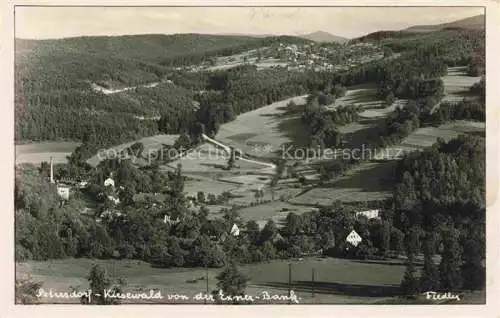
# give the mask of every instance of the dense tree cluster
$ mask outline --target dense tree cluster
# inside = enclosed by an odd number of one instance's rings
[[[437,56],[449,66],[468,65],[474,56],[484,56],[485,50],[485,34],[484,30],[443,30],[434,32],[415,34],[411,34],[402,38],[390,38],[382,41],[381,44],[391,49],[396,52],[403,52],[418,49],[432,50],[434,55]]]
[[[410,154],[400,162],[395,172],[398,182],[394,196],[395,211],[394,224],[407,233],[415,233],[415,240],[406,240],[408,255],[410,259],[421,251],[426,257],[421,281],[417,286],[424,291],[437,286],[446,290],[456,290],[461,288],[474,289],[484,288],[485,271],[484,267],[485,251],[485,139],[480,137],[463,135],[446,143],[440,141],[430,149],[419,153]],[[412,274],[411,264],[409,264],[405,285],[410,279],[417,280]],[[437,269],[434,263],[433,256],[440,253],[441,261]],[[406,289],[408,294],[412,289]]]
[[[410,38],[420,35],[417,33],[405,31],[376,31],[360,37],[350,40],[349,43],[352,44],[367,42],[375,42],[380,41],[386,39],[399,39]]]
[[[385,147],[398,143],[421,125],[421,119],[422,107],[417,101],[411,101],[404,107],[399,107],[392,113],[389,116],[386,120],[386,126],[384,130],[380,130],[378,135],[379,137],[378,146]]]
[[[486,118],[486,111],[484,102],[471,100],[464,100],[457,102],[442,102],[439,107],[431,116],[431,122],[438,124],[446,122],[452,120],[475,120],[485,122]]]
[[[187,34],[189,35],[154,35],[111,37],[82,37],[57,40],[16,40],[17,51],[15,71],[16,87],[15,113],[16,129],[15,140],[90,140],[85,145],[92,150],[132,140],[136,138],[161,132],[170,133],[184,133],[193,129],[199,102],[194,99],[197,92],[211,89],[208,71],[194,74],[164,66],[187,65],[214,57],[233,54],[266,45],[278,43],[302,43],[307,40],[291,37],[271,37],[264,39],[257,38]],[[286,84],[290,79],[280,80],[284,74],[271,71],[265,74],[249,74],[244,78],[234,83],[234,104],[225,94],[224,103],[239,113],[262,106],[269,102],[304,91],[299,84]],[[118,89],[124,87],[133,87],[126,91],[107,95],[95,90],[96,84],[105,88]],[[158,86],[143,87],[139,85],[154,84]],[[252,94],[259,96],[247,99]],[[201,124],[206,124],[203,117]]]
[[[347,107],[338,107],[332,110],[327,110],[324,106],[328,102],[322,101],[322,97],[327,96],[331,96],[320,92],[318,95],[310,95],[306,104],[301,118],[303,123],[309,127],[309,146],[313,148],[318,148],[322,149],[327,148],[336,148],[342,144],[342,134],[337,130],[337,125],[342,125],[350,123],[358,119],[358,109],[355,107],[345,106]]]

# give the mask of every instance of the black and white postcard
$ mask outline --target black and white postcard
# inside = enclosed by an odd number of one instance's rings
[[[11,122],[6,122],[5,175],[4,229],[12,234],[3,257],[13,259],[7,271],[14,277],[1,287],[12,291],[7,316],[28,307],[30,312],[74,310],[89,313],[158,310],[169,316],[168,311],[190,306],[199,315],[228,307],[253,311],[252,317],[278,304],[287,314],[297,308],[305,312],[328,305],[419,305],[416,310],[440,307],[460,312],[474,304],[475,316],[495,305],[494,284],[498,260],[498,212],[493,210],[497,192],[497,162],[486,160],[495,149],[498,112],[493,105],[498,83],[498,66],[490,37],[498,34],[497,7],[485,2],[472,6],[358,5],[338,4],[271,6],[256,4],[206,6],[202,5],[75,3],[40,3],[12,3],[6,22],[12,30],[6,76],[13,76],[8,91]]]

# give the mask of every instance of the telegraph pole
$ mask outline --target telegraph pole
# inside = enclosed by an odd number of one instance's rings
[[[209,266],[205,265],[206,273],[205,273],[206,289],[206,294],[204,302],[204,304],[207,304],[207,298],[209,293],[209,289],[208,274],[208,267]]]
[[[289,270],[288,285],[288,292],[289,300],[289,304],[291,304],[291,289],[292,273],[292,263],[288,263]]]
[[[315,268],[312,268],[312,295],[313,303],[315,303],[315,279],[316,273]]]

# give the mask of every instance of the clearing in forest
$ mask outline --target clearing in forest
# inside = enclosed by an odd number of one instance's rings
[[[51,157],[52,157],[55,164],[67,162],[67,156],[69,156],[79,144],[78,142],[41,142],[37,143],[32,143],[19,145],[15,145],[15,164],[29,163],[37,165],[41,164],[41,162],[49,162]]]
[[[288,143],[296,143],[296,138],[303,137],[305,131],[300,119],[300,114],[287,114],[287,105],[291,100],[296,104],[305,104],[305,99],[307,95],[302,95],[276,102],[271,104],[237,116],[235,120],[221,125],[215,139],[242,151],[252,156],[261,157],[274,157],[276,152],[280,150],[282,145]]]

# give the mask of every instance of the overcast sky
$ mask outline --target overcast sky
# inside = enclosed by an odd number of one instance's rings
[[[321,30],[340,36],[351,38],[379,30],[398,30],[414,25],[445,23],[483,13],[483,8],[476,7],[329,7],[290,8],[206,7],[124,7],[16,7],[16,37],[37,39],[66,37],[86,35],[112,35],[153,33],[158,34],[187,33],[227,33],[262,34],[282,34],[297,35]]]

